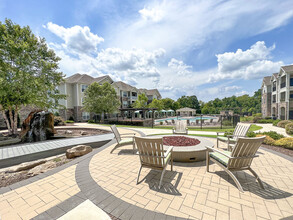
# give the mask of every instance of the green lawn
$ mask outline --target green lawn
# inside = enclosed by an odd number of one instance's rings
[[[204,128],[203,126],[203,129],[197,128],[189,128],[190,131],[201,131],[218,132],[225,132],[225,131],[229,132],[233,132],[234,128],[232,127],[226,127],[221,129],[220,127],[208,128]],[[170,126],[157,126],[153,128],[145,127],[141,126],[123,125],[116,125],[117,127],[121,127],[136,128],[153,129],[170,129],[171,131],[172,127]],[[260,126],[255,125],[251,125],[249,132],[250,131],[256,131],[262,129],[262,127]],[[110,126],[112,125],[106,124],[100,124],[98,125]]]

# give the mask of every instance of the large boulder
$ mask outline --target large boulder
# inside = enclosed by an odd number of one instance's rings
[[[20,135],[21,138],[23,142],[27,142],[42,141],[46,140],[53,136],[56,133],[54,129],[54,116],[53,114],[49,112],[39,111],[34,111],[29,114],[29,115],[24,121],[22,125],[22,129]]]
[[[7,172],[17,172],[25,170],[31,169],[41,164],[46,163],[46,160],[44,159],[39,160],[30,162],[26,162],[14,167],[9,169]]]
[[[76,157],[82,156],[92,151],[92,148],[90,146],[84,145],[77,145],[79,146],[72,147],[72,148],[67,150],[66,153],[66,157],[69,159]]]

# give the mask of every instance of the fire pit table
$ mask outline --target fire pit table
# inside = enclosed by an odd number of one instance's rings
[[[164,135],[162,136],[158,136],[163,138],[164,149],[167,150],[169,145],[170,146],[174,146],[173,151],[173,160],[177,162],[191,162],[202,161],[206,159],[206,150],[207,150],[205,146],[208,146],[213,147],[214,145],[212,142],[203,137],[195,137],[183,135]]]

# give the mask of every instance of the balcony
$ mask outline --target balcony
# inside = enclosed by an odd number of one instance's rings
[[[273,87],[273,91],[276,91],[276,87]]]
[[[280,87],[282,88],[286,87],[286,82],[282,82],[284,83],[281,83]]]

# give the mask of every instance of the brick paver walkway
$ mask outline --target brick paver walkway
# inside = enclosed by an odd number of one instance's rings
[[[131,146],[126,146],[119,148],[110,155],[110,151],[114,145],[108,147],[94,150],[90,156],[86,155],[76,160],[75,164],[69,165],[64,169],[46,177],[38,179],[24,186],[12,185],[9,191],[2,193],[0,188],[0,213],[1,219],[29,219],[33,217],[48,219],[52,216],[60,216],[88,198],[101,208],[113,215],[122,219],[171,219],[170,216],[195,219],[279,219],[286,217],[293,216],[293,162],[264,150],[259,150],[259,157],[254,160],[253,167],[260,176],[265,184],[266,190],[261,190],[251,175],[245,172],[236,172],[246,193],[240,193],[231,179],[219,167],[214,164],[210,166],[211,173],[206,173],[205,162],[189,163],[174,163],[174,172],[166,171],[163,186],[159,191],[158,186],[160,172],[143,168],[141,175],[142,182],[136,186],[137,173],[139,168],[139,159],[137,155],[133,155]],[[129,133],[128,129],[119,128],[121,133]]]

